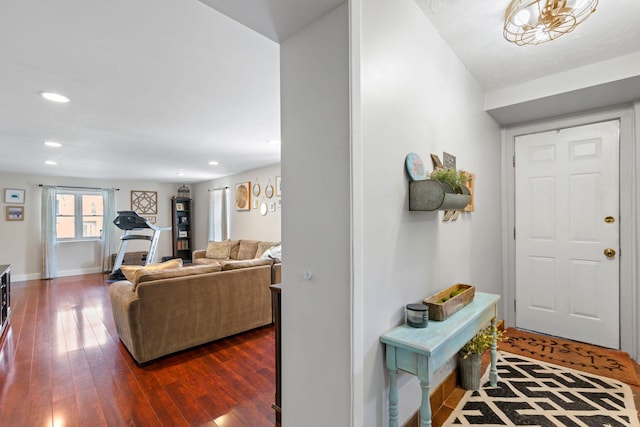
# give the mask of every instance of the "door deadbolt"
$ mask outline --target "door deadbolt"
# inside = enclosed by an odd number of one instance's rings
[[[610,224],[615,222],[615,218],[612,216],[608,216],[604,218],[605,223]]]
[[[604,255],[609,258],[611,258],[615,256],[616,252],[615,250],[611,248],[608,248],[604,250]]]

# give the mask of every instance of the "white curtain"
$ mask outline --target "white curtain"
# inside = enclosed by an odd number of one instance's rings
[[[111,271],[111,256],[115,238],[115,226],[112,221],[116,218],[115,193],[114,189],[102,189],[103,203],[103,227],[101,235],[101,246],[102,272]]]
[[[41,194],[41,217],[42,225],[41,230],[42,252],[42,279],[48,279],[57,277],[57,256],[56,219],[57,189],[52,186],[43,186]]]
[[[210,190],[210,210],[209,233],[209,241],[223,241],[229,239],[229,219],[227,202],[228,196],[228,188]]]

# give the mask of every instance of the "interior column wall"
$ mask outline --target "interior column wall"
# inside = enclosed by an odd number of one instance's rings
[[[282,247],[283,255],[282,282],[282,421],[284,427],[350,426],[350,312],[351,266],[350,243],[350,187],[348,7],[345,3],[283,42],[281,46],[281,118],[282,124],[281,145],[283,196],[282,206]]]

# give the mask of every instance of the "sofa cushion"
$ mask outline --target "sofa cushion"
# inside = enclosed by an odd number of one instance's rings
[[[223,260],[229,259],[230,255],[231,247],[231,243],[230,239],[225,241],[219,242],[210,241],[207,247],[206,254],[206,258],[212,259]]]
[[[235,259],[241,260],[245,260],[254,259],[255,257],[258,246],[258,241],[254,240],[240,240],[240,243],[237,258]]]
[[[231,246],[230,259],[238,259],[238,254],[240,241],[238,240],[232,240],[231,242]]]
[[[219,260],[208,258],[197,258],[193,260],[193,265],[221,265],[220,263],[225,260]]]
[[[275,246],[280,244],[280,242],[270,242],[262,241],[258,243],[257,250],[255,255],[254,258],[262,258],[265,253],[265,251]]]
[[[139,270],[136,274],[137,278],[137,283],[134,284],[134,292],[139,284],[152,281],[166,279],[181,277],[191,276],[199,274],[204,274],[218,272],[222,270],[222,267],[219,263],[214,265],[198,265],[168,269],[151,271],[147,271],[144,269]]]
[[[145,266],[135,265],[122,265],[120,269],[126,279],[130,281],[134,286],[137,282],[137,278],[136,275],[139,270],[144,269],[148,271],[153,271],[167,269],[172,269],[182,267],[182,259],[177,258],[166,261],[162,263],[153,263]]]
[[[251,259],[249,260],[232,260],[224,261],[222,267],[222,271],[234,270],[258,266],[267,265],[271,265],[272,261],[271,259]]]

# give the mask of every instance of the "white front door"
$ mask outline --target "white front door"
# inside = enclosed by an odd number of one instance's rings
[[[615,120],[601,123],[517,137],[515,141],[516,243],[516,327],[612,348],[620,348],[619,313],[619,122]]]

